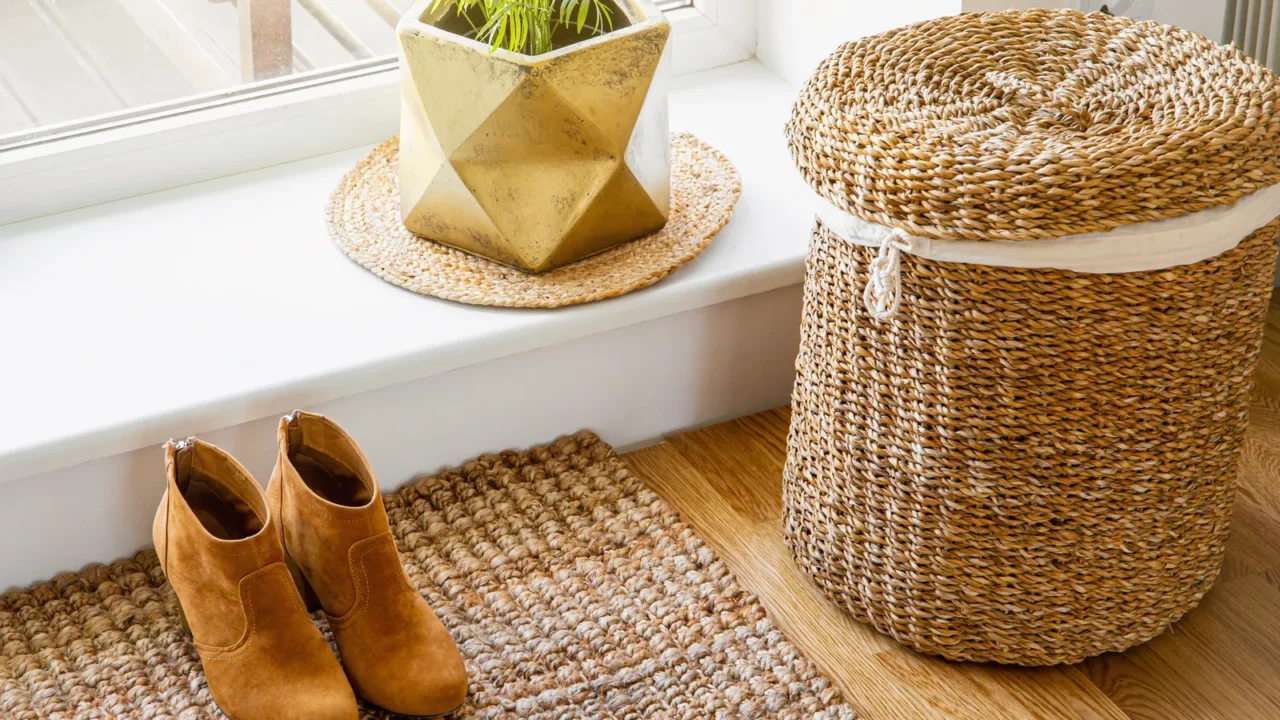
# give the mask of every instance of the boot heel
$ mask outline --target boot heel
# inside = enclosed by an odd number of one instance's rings
[[[308,612],[313,612],[321,609],[320,601],[305,576],[301,571],[292,558],[286,557],[286,564],[293,579],[299,593]]]
[[[188,635],[193,637],[185,612],[179,599],[176,603],[179,623],[184,630]],[[177,600],[176,595],[175,591],[175,600]],[[162,573],[164,572],[162,565]]]
[[[188,620],[180,603],[178,605],[178,618],[181,625],[188,635],[192,635]]]

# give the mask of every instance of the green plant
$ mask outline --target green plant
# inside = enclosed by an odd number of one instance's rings
[[[598,36],[612,29],[612,16],[609,6],[602,0],[436,0],[431,7],[433,11],[450,2],[456,6],[457,13],[469,21],[476,39],[488,44],[493,52],[502,47],[510,51],[536,55],[551,51],[553,31],[562,26],[574,27],[580,35],[585,29]],[[476,24],[469,13],[473,8],[479,8],[484,23]]]

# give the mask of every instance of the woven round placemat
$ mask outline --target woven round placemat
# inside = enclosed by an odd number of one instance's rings
[[[399,141],[396,137],[378,146],[346,175],[331,198],[327,212],[331,237],[347,256],[386,281],[417,293],[469,304],[509,307],[551,308],[611,298],[655,284],[697,256],[729,220],[741,191],[737,171],[723,154],[688,133],[676,133],[671,138],[671,213],[667,225],[660,231],[571,264],[538,275],[525,272],[419,237],[404,228],[400,217],[397,166]]]
[[[743,590],[722,561],[663,500],[637,480],[614,450],[592,433],[584,432],[529,451],[484,456],[384,496],[391,528],[408,575],[455,638],[466,661],[471,689],[455,720],[621,720],[627,718],[725,718],[795,720],[854,720],[838,691],[774,625],[755,596]],[[151,549],[131,558],[56,577],[52,582],[0,595],[0,718],[7,720],[202,720],[226,717],[214,705],[192,640],[180,625],[177,602]],[[362,705],[362,720],[388,720],[399,717]],[[314,617],[328,638],[328,625],[319,612]]]

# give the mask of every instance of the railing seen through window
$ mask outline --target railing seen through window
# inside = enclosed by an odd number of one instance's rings
[[[395,24],[415,3],[411,0],[4,0],[0,2],[0,151],[205,106],[355,75],[384,71],[395,62]],[[695,5],[694,0],[669,0],[656,3],[666,12]]]

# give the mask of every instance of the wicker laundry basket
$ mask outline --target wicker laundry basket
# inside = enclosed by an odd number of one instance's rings
[[[827,594],[859,619],[921,651],[955,659],[1036,665],[1070,662],[1148,641],[1197,604],[1219,572],[1229,525],[1237,462],[1276,259],[1280,138],[1280,87],[1275,76],[1240,53],[1187,31],[1096,14],[1045,10],[951,16],[846,44],[822,64],[802,92],[787,131],[796,164],[832,211],[814,229],[806,274],[802,333],[784,490],[786,537],[799,564]],[[964,262],[949,254],[1041,252],[1060,242],[1093,238],[1082,247],[1133,253],[1124,231],[1145,232],[1199,217],[1225,217],[1250,202],[1267,204],[1266,217],[1225,240],[1226,248],[1193,262],[1137,271],[1061,269],[1061,264]],[[852,242],[837,221],[887,230],[878,245]]]

